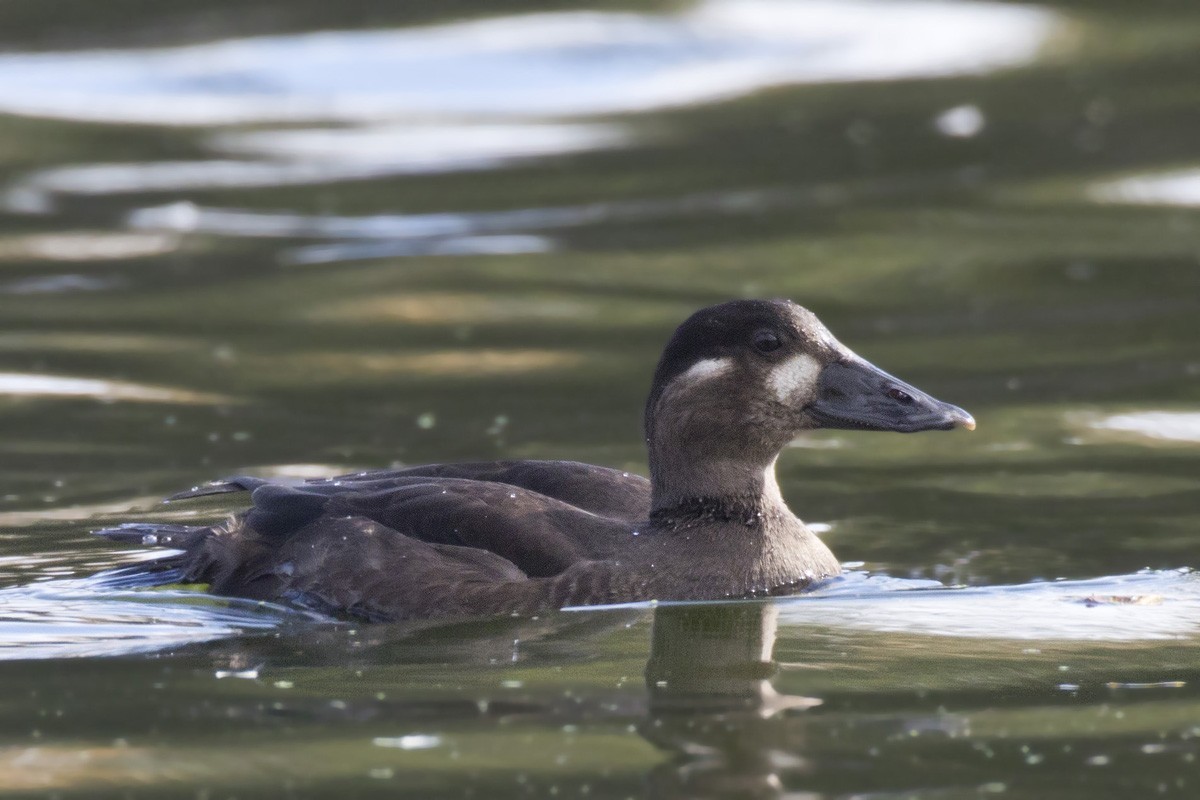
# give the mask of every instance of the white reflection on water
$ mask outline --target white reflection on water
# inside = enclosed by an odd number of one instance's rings
[[[974,639],[1115,642],[1191,638],[1200,636],[1200,575],[1187,568],[1175,570],[1146,570],[1133,574],[1087,579],[976,587],[947,586],[935,580],[896,578],[853,570],[811,592],[773,601],[779,606],[779,625],[828,630],[854,630]],[[696,603],[635,603],[606,606],[602,608],[646,608],[658,605],[700,605]],[[599,607],[574,607],[568,611],[586,613]]]
[[[986,117],[981,109],[973,104],[964,104],[947,109],[936,116],[933,123],[936,130],[948,137],[965,139],[974,137],[981,133],[986,126]]]
[[[55,233],[37,234],[0,239],[0,261],[23,261],[34,260],[57,261],[98,261],[123,260],[161,255],[177,249],[180,237],[172,234],[146,233],[122,233],[99,231],[64,231]]]
[[[58,274],[54,275],[41,276],[0,283],[0,294],[21,295],[54,294],[81,292],[105,291],[122,287],[127,283],[120,277],[102,277],[74,274]]]
[[[229,126],[286,122],[332,124],[330,128],[226,130],[209,137],[204,144],[222,158],[182,162],[74,165],[36,172],[0,196],[0,206],[27,213],[50,213],[55,193],[92,194],[314,184],[426,172],[491,169],[514,161],[626,146],[635,139],[628,123],[569,122],[568,118],[655,110],[718,101],[785,84],[911,79],[982,73],[1031,61],[1061,25],[1054,14],[1039,7],[938,0],[706,0],[667,14],[579,11],[518,15],[397,30],[335,31],[241,39],[170,48],[0,55],[0,113],[78,120],[156,125]]]
[[[151,386],[129,382],[38,374],[0,372],[0,396],[71,397],[87,397],[108,401],[129,401],[198,404],[210,404],[234,402],[229,398],[218,395],[168,387]]]
[[[896,579],[852,572],[830,585],[810,594],[776,600],[780,624],[800,629],[853,630],[973,639],[1122,642],[1191,638],[1200,634],[1200,576],[1186,570],[1165,570],[1093,579],[972,588],[945,587],[933,581]],[[0,660],[116,655],[155,650],[274,629],[290,623],[329,621],[325,617],[286,606],[224,598],[178,589],[129,590],[133,579],[102,573],[92,578],[47,580],[22,587],[0,590]],[[651,609],[655,603],[575,608],[571,612],[586,613],[621,607]]]
[[[210,139],[212,147],[219,152],[310,161],[323,164],[332,171],[338,167],[348,171],[355,166],[387,171],[392,174],[448,171],[454,169],[480,169],[498,166],[512,160],[616,147],[626,144],[630,137],[624,128],[615,124],[581,123],[449,123],[409,122],[403,125],[378,125],[356,128],[263,130],[221,133]]]
[[[1101,202],[1158,205],[1200,206],[1200,167],[1153,175],[1136,176],[1107,182],[1096,185],[1088,192],[1091,198]]]
[[[555,242],[532,232],[610,223],[709,214],[748,214],[786,205],[812,204],[827,205],[845,200],[844,191],[817,187],[810,191],[759,190],[693,194],[681,197],[592,203],[583,205],[476,212],[465,211],[418,214],[381,214],[366,216],[306,215],[283,211],[268,212],[202,207],[188,201],[134,210],[126,221],[131,228],[156,231],[199,232],[228,236],[278,238],[335,238],[373,241],[366,243],[333,243],[295,249],[282,255],[283,262],[302,264],[357,259],[420,255],[504,254],[550,251]]]
[[[1146,571],[1134,574],[1091,579],[970,588],[946,588],[929,582],[869,577],[862,573],[849,573],[846,578],[819,592],[780,603],[780,624],[811,625],[953,637],[1028,640],[1134,641],[1193,637],[1200,633],[1200,576],[1188,570]]]
[[[549,252],[555,249],[555,243],[547,237],[523,235],[495,235],[454,237],[443,239],[423,239],[363,244],[359,243],[335,243],[294,248],[280,256],[283,263],[300,265],[334,263],[352,260],[362,260],[425,256],[508,255]]]
[[[267,212],[205,207],[186,202],[135,210],[128,217],[128,225],[138,229],[217,233],[233,236],[264,237],[337,237],[361,239],[385,239],[475,235],[564,228],[608,222],[635,221],[691,214],[724,213],[734,214],[751,213],[787,203],[796,204],[809,200],[820,203],[840,199],[833,193],[816,192],[808,198],[798,191],[756,191],[707,193],[671,198],[589,203],[581,205],[474,212],[467,211],[414,214],[378,214],[366,216],[306,215],[283,211]]]
[[[1054,30],[1055,16],[1041,8],[993,3],[857,0],[706,0],[669,15],[581,11],[519,15],[398,30],[329,32],[252,38],[162,49],[0,55],[0,110],[18,114],[116,122],[201,125],[317,120],[357,121],[436,114],[563,116],[639,111],[718,100],[785,83],[913,78],[988,71],[1030,61]]]
[[[0,528],[10,528],[45,524],[51,521],[63,521],[85,523],[95,523],[106,518],[112,518],[118,521],[138,509],[151,508],[160,502],[161,498],[152,496],[146,496],[130,500],[108,503],[85,504],[62,507],[7,511],[0,511]],[[168,518],[195,517],[195,512],[183,512],[155,512],[165,513]],[[5,563],[5,558],[0,556],[0,569]],[[32,557],[20,555],[19,559],[23,560]],[[147,558],[154,555],[152,551],[146,554]]]
[[[242,155],[264,155],[264,161],[223,159],[217,160],[92,164],[58,167],[37,171],[7,193],[6,205],[15,211],[42,212],[53,209],[47,194],[101,195],[198,189],[247,188],[314,184],[375,178],[380,176],[494,168],[517,160],[586,151],[624,144],[629,137],[615,125],[554,124],[466,125],[426,125],[414,123],[404,127],[397,126],[348,129],[232,132],[216,136],[210,141],[217,150]]]
[[[1200,443],[1200,412],[1147,411],[1118,414],[1102,418],[1091,423],[1092,427],[1098,430],[1113,431],[1138,435],[1152,439],[1159,440]]]
[[[313,619],[311,614],[256,601],[228,600],[182,590],[164,590],[133,592],[106,591],[87,580],[55,580],[29,586],[0,590],[0,660],[112,656],[159,650],[259,631],[277,629],[286,622]]]

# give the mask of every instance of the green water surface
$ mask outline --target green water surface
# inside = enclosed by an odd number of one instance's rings
[[[8,1],[0,5],[0,658],[0,797],[436,797],[1139,798],[1200,792],[1200,585],[1185,569],[1200,564],[1200,6],[1181,2],[595,2],[443,3]],[[88,530],[121,521],[216,519],[238,508],[238,498],[159,508],[158,497],[227,473],[315,475],[401,463],[484,458],[569,458],[645,472],[639,415],[655,359],[673,327],[698,306],[746,296],[787,296],[811,308],[861,356],[975,415],[978,431],[903,436],[845,432],[814,434],[783,453],[778,474],[787,501],[855,572],[824,595],[767,603],[573,611],[538,618],[372,626],[314,620],[291,609],[215,602],[189,591],[113,592],[84,578],[146,554],[94,540]]]

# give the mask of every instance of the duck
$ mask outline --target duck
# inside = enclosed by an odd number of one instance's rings
[[[787,507],[775,477],[776,460],[787,445],[805,432],[820,429],[910,432],[976,427],[972,415],[882,371],[841,344],[811,311],[787,299],[729,301],[693,312],[671,335],[657,364],[643,415],[650,478],[603,466],[556,460],[518,460],[420,465],[293,481],[237,475],[174,494],[167,502],[249,491],[250,507],[217,525],[195,526],[150,522],[127,523],[95,532],[117,542],[171,548],[171,554],[147,563],[167,583],[206,584],[212,594],[293,604],[331,615],[373,621],[535,614],[557,608],[655,601],[698,601],[799,593],[840,575],[841,564],[828,547]]]

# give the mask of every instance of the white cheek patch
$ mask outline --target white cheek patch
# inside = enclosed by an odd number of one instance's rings
[[[685,384],[693,384],[725,374],[732,368],[732,360],[728,358],[706,359],[697,362],[684,373],[680,377]]]
[[[806,354],[800,354],[790,358],[777,366],[770,372],[766,379],[768,388],[772,390],[776,398],[783,403],[794,403],[798,398],[815,396],[817,383],[822,367],[816,359]]]

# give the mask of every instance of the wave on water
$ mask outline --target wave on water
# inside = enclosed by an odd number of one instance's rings
[[[181,588],[138,588],[136,580],[114,579],[126,570],[79,579],[54,579],[0,590],[0,660],[31,660],[115,656],[161,651],[181,646],[256,633],[273,631],[287,625],[313,622],[316,614],[276,604],[217,596]]]
[[[1044,581],[1013,585],[973,587],[945,586],[934,581],[902,579],[852,572],[813,593],[780,601],[780,624],[795,626],[811,625],[952,637],[1034,640],[1134,641],[1191,638],[1200,633],[1200,575],[1187,568],[1175,570],[1146,570],[1131,574],[1076,580]]]

